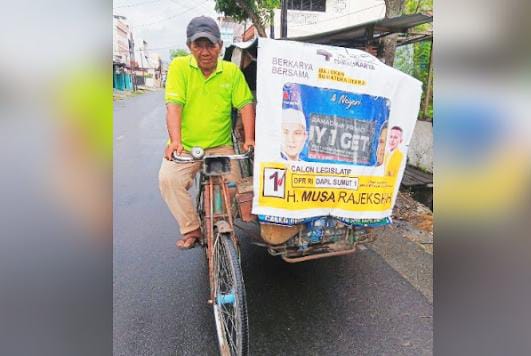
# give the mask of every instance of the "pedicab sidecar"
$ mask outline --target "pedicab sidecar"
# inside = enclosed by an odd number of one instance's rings
[[[384,64],[370,54],[358,50],[289,41],[278,41],[260,38],[251,42],[236,44],[226,49],[225,58],[239,64],[250,87],[256,94],[256,144],[254,162],[241,167],[245,177],[238,185],[236,198],[240,217],[243,221],[257,223],[260,233],[251,234],[254,243],[266,247],[270,254],[281,256],[287,262],[297,262],[318,258],[354,253],[357,245],[374,240],[373,228],[388,225],[406,162],[407,149],[415,124],[420,104],[421,82]],[[234,142],[240,142],[240,124],[235,119]]]

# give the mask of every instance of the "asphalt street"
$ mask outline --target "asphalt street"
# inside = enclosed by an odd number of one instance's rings
[[[157,178],[166,136],[163,91],[156,91],[116,101],[114,107],[114,304],[114,355],[217,355],[217,345],[213,313],[207,302],[209,290],[204,252],[198,248],[188,251],[176,250],[175,241],[180,237],[177,225],[160,197]],[[242,266],[246,286],[250,328],[250,347],[252,355],[432,355],[432,302],[383,258],[384,254],[367,249],[352,255],[288,265],[277,257],[270,256],[264,248],[249,244],[249,237],[242,236]]]

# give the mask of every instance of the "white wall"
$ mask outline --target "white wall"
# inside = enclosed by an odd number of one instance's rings
[[[288,10],[287,22],[288,24],[288,37],[297,37],[310,35],[330,31],[380,19],[385,16],[385,4],[384,0],[326,0],[326,12]],[[275,37],[280,38],[280,10],[276,9],[274,17],[275,29]]]
[[[433,126],[431,122],[421,121],[417,121],[409,147],[408,154],[409,164],[422,169],[433,173]]]
[[[129,64],[129,44],[128,40],[129,36],[129,26],[125,21],[121,19],[117,19],[113,17],[113,58],[121,58],[120,62]]]
[[[229,18],[223,17],[219,17],[218,22],[221,32],[226,32],[228,35],[232,30],[232,37],[230,42],[241,42],[244,30],[244,25],[239,23],[235,22]],[[225,43],[224,39],[224,46],[227,47],[233,43]],[[223,35],[222,38],[223,41]]]

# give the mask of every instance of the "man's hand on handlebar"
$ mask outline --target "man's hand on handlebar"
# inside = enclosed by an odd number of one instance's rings
[[[179,155],[183,152],[184,148],[182,144],[180,143],[171,143],[165,148],[164,158],[168,160],[172,160],[172,156],[173,152],[176,152],[178,156]]]
[[[246,152],[250,150],[252,148],[254,148],[255,144],[254,140],[246,140],[243,145],[243,151]]]

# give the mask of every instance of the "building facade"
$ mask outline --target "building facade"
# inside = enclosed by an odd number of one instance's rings
[[[385,0],[288,0],[287,23],[287,37],[293,38],[320,33],[324,33],[380,19],[385,16]],[[274,10],[274,33],[276,38],[279,38],[281,33],[280,21],[281,17],[281,9]]]
[[[135,70],[135,78],[137,85],[150,88],[158,88],[162,87],[162,62],[159,54],[154,52],[149,49],[148,42],[140,38],[135,38],[134,42],[135,44],[135,60],[134,64]]]
[[[228,16],[221,16],[217,18],[220,29],[221,39],[223,42],[223,49],[222,56],[225,48],[230,47],[234,43],[243,41],[243,36],[245,28],[245,25],[237,22]]]
[[[113,15],[113,88],[121,91],[133,89],[133,81],[131,67],[131,53],[132,55],[130,39],[131,35],[129,26],[125,17],[117,15]]]
[[[157,88],[162,87],[162,62],[159,54],[149,50],[147,41],[137,37],[130,31],[130,27],[125,16],[113,15],[113,88],[120,91],[127,90],[136,90],[139,86]]]

